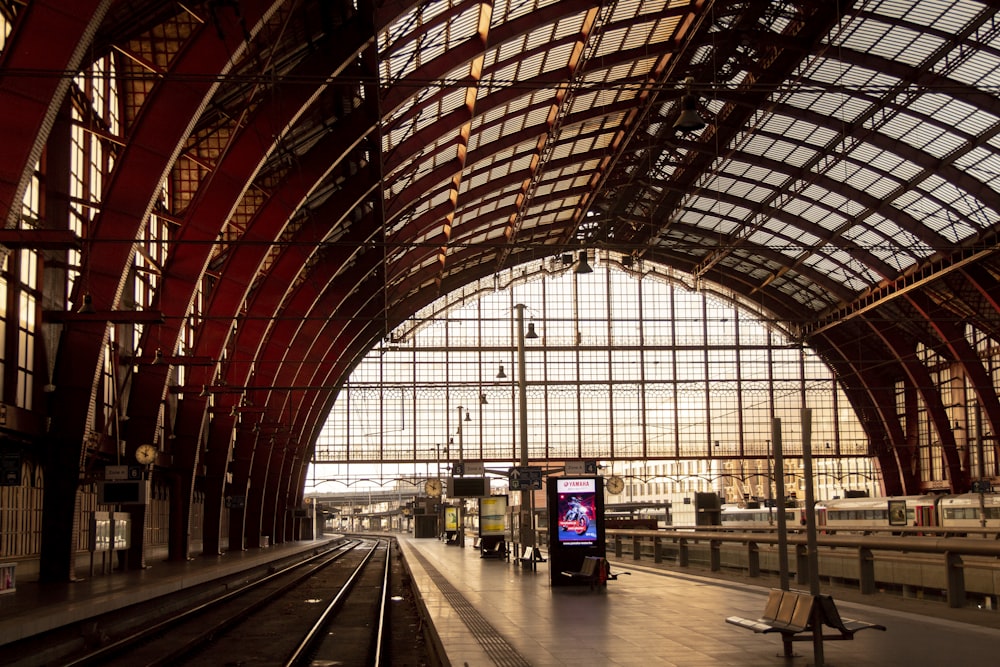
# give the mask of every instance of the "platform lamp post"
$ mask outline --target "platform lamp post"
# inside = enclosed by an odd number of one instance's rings
[[[460,476],[464,476],[464,454],[463,431],[463,410],[465,421],[472,421],[468,413],[462,406],[458,406],[458,426],[457,430],[459,450],[458,455],[458,467]],[[464,528],[466,505],[465,498],[460,498],[460,506],[458,532],[458,542],[459,546],[464,548],[465,542]]]
[[[525,349],[524,304],[516,304],[517,336],[517,360],[518,370],[517,375],[519,407],[520,464],[523,470],[529,465],[527,417],[526,373],[525,362]],[[531,568],[535,568],[534,551],[535,547],[533,493],[532,488],[522,489],[521,538],[524,546],[530,548],[531,560]],[[532,337],[537,337],[532,326]]]

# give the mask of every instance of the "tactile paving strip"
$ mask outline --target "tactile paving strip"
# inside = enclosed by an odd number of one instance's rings
[[[408,554],[416,556],[432,580],[484,650],[498,667],[531,667],[530,663],[504,638],[502,634],[479,613],[468,599],[447,580],[422,554],[414,550]]]

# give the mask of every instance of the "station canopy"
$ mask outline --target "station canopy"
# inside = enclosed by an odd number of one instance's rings
[[[971,0],[780,1],[530,0],[127,2],[78,1],[53,9],[43,2],[4,3],[16,30],[4,54],[3,137],[8,168],[1,201],[20,201],[54,113],[31,100],[55,98],[67,79],[37,72],[81,72],[86,80],[112,80],[122,108],[115,125],[78,121],[113,154],[113,168],[94,201],[85,250],[93,253],[66,310],[78,310],[87,296],[98,309],[120,307],[123,276],[145,242],[151,213],[169,222],[155,306],[165,317],[144,327],[138,353],[149,357],[156,347],[218,362],[186,368],[185,386],[210,389],[213,401],[187,394],[176,423],[198,424],[209,408],[219,424],[240,410],[262,428],[235,436],[237,449],[254,437],[306,460],[340,387],[364,354],[419,309],[471,282],[542,258],[601,254],[625,267],[650,262],[730,290],[772,314],[833,368],[882,463],[908,468],[916,431],[905,415],[919,403],[926,412],[954,480],[963,474],[953,428],[958,403],[981,414],[984,432],[1000,433],[994,356],[1000,332],[997,233],[1000,223],[1000,20],[996,3]],[[56,371],[55,392],[91,387],[105,332],[70,322],[63,334],[79,345],[76,358]],[[152,439],[158,408],[130,403],[129,447]],[[168,376],[147,367],[134,378],[133,396],[164,394]],[[69,413],[57,429],[85,433],[87,415]],[[215,427],[206,437],[229,441],[231,430]],[[8,227],[19,225],[17,207],[8,207]],[[953,380],[969,391],[953,396]]]

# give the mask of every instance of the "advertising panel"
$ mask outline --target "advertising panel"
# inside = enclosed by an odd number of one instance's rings
[[[444,513],[445,517],[444,524],[444,530],[447,532],[455,532],[458,530],[459,520],[459,511],[457,507],[444,507]]]
[[[598,539],[598,486],[596,478],[556,478],[556,493],[557,503],[556,508],[558,529],[555,534],[559,545],[571,547],[594,546]]]
[[[505,520],[507,508],[507,496],[491,496],[481,498],[479,508],[480,536],[503,536],[505,533]]]

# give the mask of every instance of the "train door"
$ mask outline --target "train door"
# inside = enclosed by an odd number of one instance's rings
[[[933,504],[917,504],[914,508],[914,518],[916,526],[925,526],[929,527],[938,525],[935,508]]]

